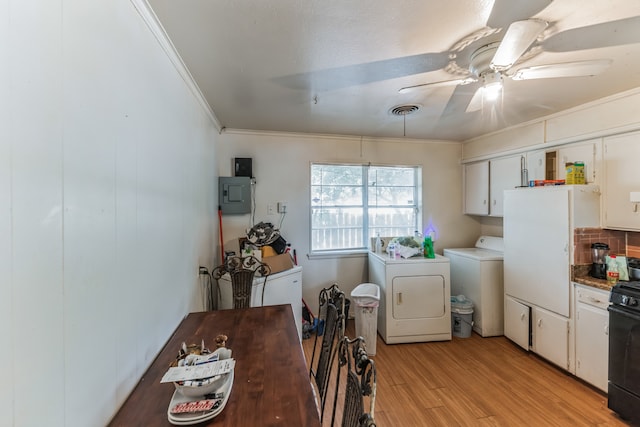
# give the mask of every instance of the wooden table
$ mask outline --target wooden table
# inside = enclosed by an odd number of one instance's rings
[[[320,426],[317,410],[306,364],[290,304],[243,309],[225,310],[189,314],[182,322],[141,379],[132,393],[111,422],[110,426],[170,426],[167,416],[167,409],[175,389],[173,383],[160,383],[161,378],[175,358],[182,343],[199,343],[204,338],[206,347],[214,349],[217,334],[228,335],[227,345],[236,361],[234,385],[226,407],[219,415],[210,421],[197,425],[228,426]]]

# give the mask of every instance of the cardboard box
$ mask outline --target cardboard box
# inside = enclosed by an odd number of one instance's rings
[[[293,261],[289,253],[283,253],[285,254],[274,255],[276,256],[263,257],[262,262],[266,263],[271,269],[271,274],[275,274],[295,267]]]

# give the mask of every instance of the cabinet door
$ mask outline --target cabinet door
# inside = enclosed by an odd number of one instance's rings
[[[475,163],[464,165],[464,213],[475,215],[489,215],[488,199],[489,195],[489,161]]]
[[[445,285],[444,278],[439,275],[432,276],[397,276],[393,278],[392,286],[393,292],[393,319],[408,319],[441,318],[445,313],[445,298],[450,298],[445,293]]]
[[[526,350],[529,350],[530,332],[530,307],[523,304],[505,295],[504,322],[504,335]]]
[[[609,317],[607,311],[593,306],[578,302],[576,308],[576,375],[591,384],[606,392],[608,384],[608,337]]]
[[[494,160],[490,161],[490,176],[489,180],[490,184],[490,200],[489,215],[503,217],[503,210],[504,190],[513,189],[521,185],[521,169],[522,155]]]
[[[635,132],[604,138],[604,160],[603,217],[603,226],[609,228],[640,231],[640,203],[630,202],[630,192],[640,192],[640,169],[637,164],[640,157],[640,132]]]
[[[528,180],[544,180],[546,176],[546,152],[543,150],[537,150],[539,151],[531,152],[527,153],[527,160]]]
[[[556,169],[557,173],[557,179],[566,179],[566,162],[584,161],[584,173],[586,183],[596,183],[596,160],[600,139],[567,145],[559,148],[557,152],[557,165]]]
[[[535,306],[532,310],[533,314],[532,321],[532,350],[542,357],[564,369],[569,369],[568,344],[569,320],[566,318]]]

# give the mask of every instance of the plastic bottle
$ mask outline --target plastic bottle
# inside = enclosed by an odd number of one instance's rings
[[[379,232],[377,234],[375,244],[375,251],[376,253],[380,253],[382,249],[382,243]]]
[[[390,259],[395,259],[396,257],[396,246],[394,243],[390,243],[387,248],[388,254]]]
[[[420,231],[416,230],[415,232],[414,230],[414,240],[419,244],[423,243],[422,242],[423,235],[422,234]]]
[[[609,258],[609,261],[607,265],[607,273],[606,271],[607,280],[613,287],[618,281],[619,277],[619,273],[617,261],[615,255],[611,255]]]
[[[424,257],[433,259],[435,256],[432,238],[430,236],[426,236],[423,243]]]

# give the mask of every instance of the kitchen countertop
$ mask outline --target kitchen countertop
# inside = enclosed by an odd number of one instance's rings
[[[607,291],[611,291],[612,286],[604,279],[598,279],[590,276],[589,273],[592,264],[587,264],[585,265],[573,265],[571,279],[573,282]]]

